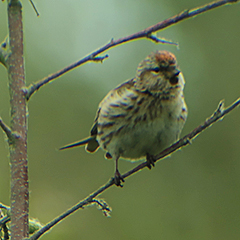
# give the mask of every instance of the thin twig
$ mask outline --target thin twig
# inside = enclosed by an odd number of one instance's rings
[[[115,46],[119,45],[123,43],[138,39],[145,38],[149,39],[155,42],[158,39],[160,43],[161,41],[151,34],[168,27],[181,21],[195,16],[210,10],[227,4],[234,3],[238,2],[240,0],[219,0],[221,1],[216,1],[194,9],[184,11],[179,14],[158,23],[143,30],[128,36],[116,40],[112,39],[109,43],[95,51],[90,54],[82,59],[62,69],[57,72],[52,74],[32,84],[28,88],[28,92],[26,95],[26,99],[29,100],[33,93],[35,93],[39,88],[61,76],[71,70],[89,61],[96,61],[96,56]]]
[[[223,107],[223,101],[221,101],[218,107],[215,111],[204,123],[200,125],[191,132],[182,138],[177,142],[154,157],[155,162],[160,160],[164,158],[170,154],[187,145],[190,144],[191,140],[195,138],[204,130],[221,119],[227,114],[234,109],[240,105],[240,98],[233,103],[225,109]],[[112,177],[107,183],[91,194],[86,198],[78,203],[68,210],[60,215],[56,218],[47,224],[42,228],[30,237],[29,240],[34,240],[38,239],[41,235],[45,233],[58,223],[71,214],[79,209],[96,201],[95,197],[99,195],[114,184],[114,180]],[[125,179],[134,173],[142,169],[148,165],[148,163],[144,162],[121,176]]]
[[[13,138],[13,135],[11,130],[9,126],[3,122],[2,118],[0,116],[0,126],[7,136],[9,140]]]
[[[65,218],[74,212],[86,205],[88,205],[96,201],[93,199],[100,194],[114,184],[114,179],[112,179],[107,183],[91,194],[86,198],[75,205],[69,209],[65,212],[60,215],[47,224],[42,228],[32,235],[29,239],[30,240],[35,240],[48,231],[54,226],[64,219]]]
[[[103,211],[104,216],[109,217],[110,217],[110,214],[112,210],[106,202],[106,201],[102,199],[98,199],[96,198],[92,200],[92,204],[93,203],[97,204],[98,208]]]
[[[15,140],[20,138],[21,137],[20,134],[15,131],[12,131],[8,125],[4,123],[1,117],[0,118],[0,126],[7,136],[9,144],[12,144]],[[0,203],[0,207],[1,209],[1,205]]]
[[[29,0],[37,16],[39,16],[39,13],[35,5],[32,0]]]
[[[146,37],[148,38],[155,42],[156,43],[168,44],[177,45],[175,46],[179,47],[179,44],[169,40],[167,40],[163,38],[159,38],[153,34],[150,35]]]
[[[99,62],[101,62],[102,63],[105,59],[109,57],[106,53],[106,55],[102,57],[94,57],[92,61]]]

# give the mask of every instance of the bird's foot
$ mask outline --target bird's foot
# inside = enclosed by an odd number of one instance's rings
[[[153,155],[151,155],[147,153],[146,158],[147,162],[147,166],[149,169],[150,171],[151,169],[151,168],[155,166],[155,163]]]
[[[123,187],[123,185],[121,183],[125,182],[124,178],[122,176],[118,170],[116,170],[114,178],[114,182],[116,186]]]

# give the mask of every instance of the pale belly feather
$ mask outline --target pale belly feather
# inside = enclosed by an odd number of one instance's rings
[[[131,125],[126,126],[117,136],[113,136],[107,148],[108,152],[113,156],[119,156],[123,158],[130,159],[133,161],[144,157],[148,154],[152,155],[156,155],[176,141],[179,137],[179,135],[183,127],[184,123],[179,117],[181,113],[177,110],[180,108],[177,108],[175,114],[170,115],[169,112],[162,112],[161,117],[156,118],[152,121],[142,121],[137,123],[134,127]]]

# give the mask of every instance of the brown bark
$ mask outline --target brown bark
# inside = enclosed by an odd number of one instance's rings
[[[9,30],[10,50],[10,54],[7,62],[9,83],[10,99],[10,103],[11,109],[10,113],[11,117],[11,126],[12,136],[9,140],[11,175],[11,239],[14,240],[22,239],[28,236],[28,206],[29,202],[28,181],[27,150],[27,102],[25,96],[25,74],[24,70],[23,47],[22,7],[20,1],[8,1],[8,18]]]

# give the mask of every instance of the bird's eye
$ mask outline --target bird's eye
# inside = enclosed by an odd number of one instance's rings
[[[160,63],[160,67],[164,69],[169,67],[169,63],[165,61],[161,61]]]
[[[160,72],[160,68],[158,67],[151,69],[153,71],[157,73]]]

